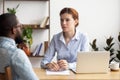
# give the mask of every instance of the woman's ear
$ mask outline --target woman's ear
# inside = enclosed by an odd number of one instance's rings
[[[79,24],[78,23],[78,19],[75,19],[75,25]]]

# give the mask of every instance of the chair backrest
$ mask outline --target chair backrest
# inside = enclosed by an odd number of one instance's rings
[[[5,67],[5,72],[6,80],[12,80],[12,76],[11,67],[9,66],[7,67]]]
[[[5,73],[0,73],[0,80],[5,80]]]
[[[11,70],[10,66],[6,66],[8,67],[5,67],[5,73],[0,73],[0,80],[12,80],[12,77]]]

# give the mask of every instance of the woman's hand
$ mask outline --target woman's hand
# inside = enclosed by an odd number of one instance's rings
[[[58,65],[59,65],[61,70],[65,70],[69,68],[68,63],[66,60],[60,60],[58,61]]]
[[[60,68],[58,64],[54,62],[46,64],[47,69],[51,70],[52,71],[59,71]]]

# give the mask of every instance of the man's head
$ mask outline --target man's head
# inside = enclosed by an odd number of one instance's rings
[[[22,41],[22,35],[21,37],[22,33],[21,28],[22,26],[19,22],[15,14],[7,13],[3,13],[5,14],[0,15],[0,36],[7,37],[14,39],[16,42],[17,43],[21,43]]]

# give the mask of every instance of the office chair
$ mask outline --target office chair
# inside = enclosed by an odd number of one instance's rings
[[[12,77],[11,70],[10,66],[6,66],[8,67],[5,67],[5,73],[0,73],[0,80],[12,80]]]

